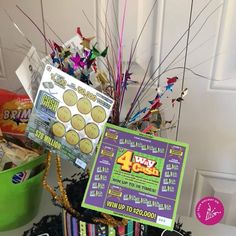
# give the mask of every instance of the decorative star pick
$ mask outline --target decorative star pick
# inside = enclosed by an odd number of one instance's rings
[[[82,59],[78,53],[76,53],[76,56],[70,58],[72,62],[73,60],[74,64],[74,69],[76,70],[80,67],[84,69],[84,68],[86,64],[83,60],[85,59],[83,57]]]
[[[83,48],[91,49],[90,48],[90,44],[91,40],[92,40],[96,37],[93,37],[87,38],[82,35],[80,27],[77,27],[77,32],[80,37],[81,37],[82,41],[80,44],[84,47]]]

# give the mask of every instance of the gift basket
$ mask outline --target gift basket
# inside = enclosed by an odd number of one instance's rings
[[[13,229],[25,224],[34,218],[38,211],[40,203],[42,191],[42,178],[45,167],[44,163],[45,159],[45,155],[41,154],[40,150],[31,141],[26,139],[23,135],[32,109],[32,104],[28,96],[19,94],[4,90],[0,90],[1,101],[0,104],[0,130],[2,130],[0,137],[0,184],[1,188],[0,193],[0,231],[3,231]]]
[[[26,129],[26,136],[31,140],[47,151],[45,170],[40,172],[32,178],[39,184],[41,176],[44,188],[51,193],[54,203],[63,209],[59,220],[63,227],[63,236],[92,235],[90,236],[107,235],[166,235],[173,230],[177,231],[183,235],[191,235],[191,232],[184,232],[180,223],[176,223],[176,215],[188,150],[188,144],[160,137],[164,131],[178,128],[180,118],[165,119],[164,112],[180,106],[188,93],[188,89],[182,86],[180,92],[174,94],[173,90],[180,79],[176,74],[163,78],[169,67],[160,74],[156,73],[161,64],[155,70],[150,72],[151,58],[148,62],[141,81],[136,81],[132,69],[135,51],[146,23],[144,25],[137,40],[132,46],[128,59],[123,58],[123,40],[126,5],[125,3],[121,26],[118,30],[118,38],[114,46],[111,33],[106,29],[106,40],[101,48],[94,37],[87,37],[79,26],[76,30],[76,36],[68,41],[59,43],[48,39],[30,17],[18,5],[17,7],[37,28],[50,49],[50,54],[41,59],[30,41],[30,49],[27,56],[16,72],[26,91],[34,104]],[[83,174],[77,175],[78,179],[63,179],[61,158],[69,161],[79,169]],[[56,174],[58,187],[50,186],[47,179],[52,161],[56,161]],[[24,234],[36,235],[43,232],[36,229],[32,229]],[[183,37],[189,36],[190,26],[183,34],[172,50],[176,47]],[[135,85],[136,89],[133,94],[129,93],[131,85]],[[157,0],[148,14],[147,21],[152,13]],[[28,168],[35,168],[33,164],[19,170],[24,171]],[[128,96],[132,97],[129,103],[126,100]],[[128,103],[128,111],[123,109]],[[184,72],[186,68],[185,59]]]

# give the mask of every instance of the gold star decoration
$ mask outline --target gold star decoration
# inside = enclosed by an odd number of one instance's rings
[[[82,42],[80,43],[83,47],[84,48],[90,49],[90,41],[96,37],[92,37],[90,38],[82,38]]]

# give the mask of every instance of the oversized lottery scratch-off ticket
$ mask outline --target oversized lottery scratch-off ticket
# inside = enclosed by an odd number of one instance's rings
[[[106,122],[109,117],[113,104],[113,100],[102,93],[76,79],[73,77],[50,65],[46,65],[31,115],[27,128],[27,134],[29,138],[64,158],[72,161],[80,167],[85,168],[89,160],[93,154]]]
[[[99,147],[82,206],[91,209],[119,216],[142,223],[166,229],[173,229],[180,193],[188,149],[188,145],[186,144],[148,135],[134,131],[112,125],[106,123],[106,128]]]

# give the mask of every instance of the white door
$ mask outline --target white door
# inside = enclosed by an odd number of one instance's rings
[[[236,128],[235,124],[236,112],[236,70],[235,57],[236,51],[235,47],[236,33],[235,27],[236,19],[234,12],[236,1],[232,0],[214,0],[210,1],[204,0],[194,0],[191,11],[191,0],[161,0],[156,3],[152,14],[139,42],[136,56],[137,68],[145,68],[150,57],[154,57],[153,70],[161,63],[160,69],[156,73],[161,73],[167,68],[180,68],[167,71],[161,78],[161,83],[168,77],[178,76],[179,80],[176,89],[176,94],[180,93],[182,84],[189,89],[189,94],[182,104],[181,110],[178,106],[165,112],[166,119],[171,119],[174,115],[176,120],[180,111],[179,128],[167,132],[167,137],[190,143],[190,150],[185,173],[178,212],[179,216],[184,216],[183,221],[185,227],[196,235],[236,235],[236,207],[234,203],[236,198],[236,154],[235,150],[236,138]],[[151,0],[141,0],[137,1],[128,1],[125,30],[124,50],[129,50],[128,47],[133,38],[137,37],[155,1]],[[199,223],[195,218],[195,206],[198,200],[209,195],[221,199],[224,205],[225,212],[222,224],[210,228]],[[187,32],[183,37],[183,33],[188,29],[190,15],[191,12],[190,30],[185,75],[183,79],[183,70],[187,39]],[[119,15],[121,18],[124,5],[119,6]],[[180,41],[175,48],[171,50],[182,36]],[[154,97],[148,97],[149,101]],[[136,75],[138,79],[139,70]],[[154,87],[151,93],[155,92]],[[175,59],[173,63],[169,65]]]
[[[236,235],[236,211],[234,202],[236,198],[236,154],[235,150],[236,138],[236,128],[235,124],[236,112],[236,70],[235,57],[236,51],[235,46],[236,32],[235,28],[236,20],[234,12],[236,1],[231,0],[219,1],[196,0],[193,4],[189,42],[186,67],[187,68],[182,86],[189,88],[189,93],[181,107],[178,133],[176,136],[176,129],[168,132],[166,136],[186,142],[191,145],[184,178],[178,214],[191,217],[183,219],[188,230],[193,230],[195,235],[211,235],[202,230],[215,230],[214,235]],[[169,52],[188,27],[191,9],[191,0],[167,0],[158,2],[157,7],[152,18],[152,28],[145,37],[150,39],[153,32],[157,34],[152,39],[152,45],[156,45],[154,52],[157,64],[161,62]],[[222,222],[224,226],[207,228],[191,218],[195,216],[194,210],[197,200],[209,195],[217,197],[223,201],[225,209],[225,214]],[[163,63],[159,72],[160,74],[187,44],[187,34]],[[151,7],[154,1],[139,1],[138,18],[143,16]],[[179,76],[179,93],[183,77],[183,69],[169,71],[162,76],[162,80],[169,76]],[[184,66],[184,51],[170,68]],[[173,111],[167,111],[165,116],[173,117]],[[175,113],[177,119],[179,110],[177,106]],[[143,43],[142,51],[145,51],[145,43]],[[198,76],[193,73],[201,74],[205,78]]]

